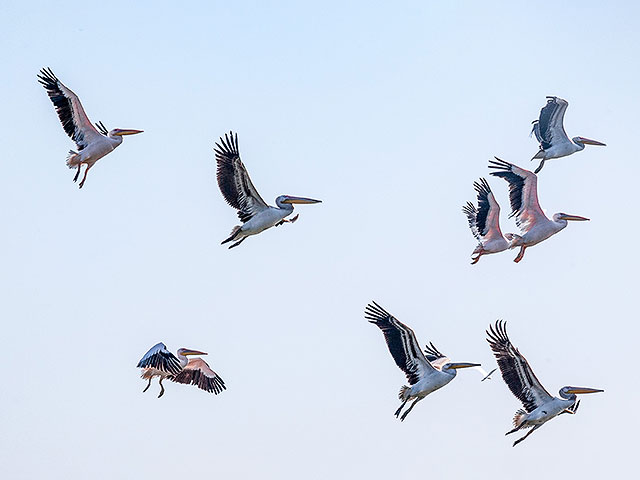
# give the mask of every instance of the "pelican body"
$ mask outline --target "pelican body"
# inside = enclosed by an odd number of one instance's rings
[[[534,121],[532,130],[540,144],[539,150],[532,159],[541,159],[541,163],[535,171],[536,175],[542,169],[545,161],[551,159],[567,156],[584,149],[586,145],[607,146],[604,143],[579,136],[569,139],[564,129],[563,122],[564,116],[569,103],[565,100],[554,96],[547,96],[547,103],[541,110],[539,119]]]
[[[399,398],[402,403],[395,413],[402,422],[418,402],[433,392],[443,387],[453,380],[457,374],[457,369],[480,366],[480,364],[463,362],[453,363],[431,343],[425,347],[425,354],[421,351],[413,331],[390,314],[376,303],[372,302],[365,308],[365,318],[371,323],[375,324],[381,329],[390,352],[399,368],[404,371],[410,385],[401,387],[399,394]],[[409,408],[400,416],[402,410],[409,400],[413,400]]]
[[[114,129],[109,132],[101,122],[96,123],[97,130],[90,122],[77,95],[60,82],[51,69],[43,68],[38,76],[39,81],[45,88],[54,106],[65,131],[76,144],[78,151],[69,151],[66,162],[67,166],[71,169],[77,169],[73,182],[78,180],[82,164],[86,165],[85,173],[78,187],[83,188],[89,170],[100,159],[110,153],[122,143],[124,135],[142,134],[142,130],[124,129]]]
[[[532,428],[527,434],[514,442],[513,446],[517,445],[548,421],[563,413],[576,414],[580,402],[575,395],[603,392],[603,390],[585,387],[566,386],[560,389],[558,398],[550,395],[538,380],[526,359],[510,341],[506,329],[506,322],[498,320],[495,326],[491,325],[487,331],[487,340],[497,360],[503,379],[511,391],[522,403],[524,408],[517,411],[513,419],[514,428],[505,434],[507,435],[523,429]]]
[[[547,239],[565,228],[569,221],[588,221],[588,218],[564,213],[555,213],[551,220],[546,216],[539,205],[537,193],[537,176],[529,171],[495,157],[490,163],[489,168],[497,169],[491,175],[502,178],[509,183],[510,199],[512,212],[510,216],[516,216],[516,223],[521,231],[521,235],[511,234],[510,248],[520,247],[520,252],[514,260],[517,264],[523,257],[526,249]]]
[[[483,177],[478,181],[474,182],[474,187],[477,193],[478,208],[470,202],[463,206],[463,212],[467,217],[469,225],[473,235],[480,242],[471,255],[478,255],[472,258],[471,264],[476,264],[482,255],[491,254],[501,252],[511,248],[511,242],[514,238],[513,234],[509,233],[503,236],[499,223],[500,206],[496,201],[487,181]]]
[[[180,348],[174,356],[165,346],[162,342],[153,346],[143,357],[136,366],[143,369],[140,378],[147,379],[148,383],[143,392],[147,391],[151,384],[153,378],[159,377],[160,392],[158,398],[162,397],[165,391],[162,381],[166,379],[179,383],[196,385],[203,390],[217,394],[226,388],[224,382],[209,366],[205,361],[199,358],[190,359],[186,357],[196,355],[208,355],[204,352],[185,348]]]
[[[239,153],[237,136],[232,132],[224,138],[220,137],[220,143],[216,143],[215,153],[217,162],[217,177],[219,188],[228,204],[238,210],[238,215],[243,224],[234,227],[229,237],[221,243],[224,244],[235,241],[229,248],[234,248],[244,241],[247,237],[258,234],[269,228],[287,223],[293,223],[298,219],[298,215],[290,219],[286,219],[294,210],[293,204],[311,204],[318,203],[322,201],[309,198],[284,195],[277,197],[276,202],[277,207],[267,205],[255,188],[241,159]]]

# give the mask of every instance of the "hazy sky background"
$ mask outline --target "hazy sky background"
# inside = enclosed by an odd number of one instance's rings
[[[635,465],[638,387],[637,214],[640,8],[636,2],[327,2],[304,6],[294,2],[37,2],[4,0],[0,5],[3,173],[0,178],[2,271],[0,398],[0,469],[8,479],[98,479],[171,477],[247,479],[456,478],[623,477]],[[363,308],[372,298],[412,327],[421,344],[431,341],[454,361],[481,362],[488,371],[496,365],[483,333],[491,321],[506,319],[511,337],[550,393],[567,384],[604,388],[606,393],[586,396],[577,415],[556,418],[514,449],[514,436],[503,437],[519,404],[498,376],[482,384],[478,372],[462,371],[450,385],[421,402],[403,424],[393,416],[404,375],[395,365],[378,329],[363,319]],[[473,181],[488,174],[487,163],[494,154],[529,169],[538,143],[527,135],[548,94],[569,100],[565,123],[569,136],[582,135],[608,143],[547,164],[539,180],[539,199],[549,215],[559,211],[590,217],[527,252],[521,264],[512,263],[517,251],[483,257],[477,266],[468,265],[475,243],[460,208],[474,198]],[[215,184],[214,141],[230,129],[238,132],[241,155],[259,191],[270,204],[280,193],[322,198],[323,204],[297,207],[299,221],[248,239],[233,251],[219,245],[238,221]],[[95,166],[80,192],[64,162],[71,144],[35,74],[47,65],[80,97],[91,120],[115,127],[145,129]],[[217,396],[172,383],[160,400],[156,381],[145,395],[136,362],[158,340],[174,351],[184,346],[210,352],[206,359],[226,382],[228,390]],[[502,231],[512,231],[505,181],[488,179],[502,207]]]

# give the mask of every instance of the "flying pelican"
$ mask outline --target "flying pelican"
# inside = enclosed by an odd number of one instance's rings
[[[365,309],[365,317],[369,322],[378,326],[382,331],[391,354],[399,368],[404,371],[410,386],[402,386],[398,395],[402,403],[395,413],[396,418],[400,415],[402,409],[411,398],[413,402],[400,418],[402,422],[416,404],[426,396],[449,383],[457,374],[456,369],[480,366],[476,363],[451,363],[448,358],[437,350],[433,343],[426,345],[425,354],[421,351],[413,331],[386,311],[375,302],[371,302]]]
[[[575,414],[579,404],[576,395],[601,392],[605,390],[582,387],[565,386],[558,391],[561,398],[551,396],[541,384],[535,375],[526,359],[510,341],[507,335],[506,322],[498,320],[494,326],[490,325],[487,335],[487,340],[491,347],[497,360],[503,379],[511,391],[522,403],[524,408],[517,411],[513,419],[514,428],[505,434],[507,435],[522,429],[533,428],[526,435],[514,442],[513,447],[521,442],[546,422],[559,415],[565,413]]]
[[[504,179],[509,183],[511,210],[510,217],[516,216],[516,223],[522,232],[522,236],[513,234],[510,248],[521,247],[518,256],[513,260],[517,263],[523,258],[526,248],[537,244],[557,233],[567,226],[568,221],[588,221],[589,219],[584,217],[562,213],[555,213],[552,220],[548,219],[539,205],[537,193],[537,176],[529,171],[495,157],[495,160],[490,160],[489,168],[497,169],[490,174]]]
[[[238,147],[237,135],[231,133],[220,139],[220,143],[216,143],[217,177],[219,187],[225,199],[229,205],[238,210],[238,215],[243,224],[234,227],[230,236],[221,243],[223,244],[236,240],[229,248],[236,247],[245,240],[248,236],[255,235],[273,226],[279,226],[285,223],[293,223],[297,220],[298,215],[289,220],[285,219],[295,210],[292,204],[309,204],[318,203],[322,201],[309,198],[284,195],[277,197],[276,202],[277,208],[269,206],[261,197],[252,183],[247,171],[240,158]]]
[[[536,174],[542,169],[545,161],[554,158],[558,158],[570,155],[584,149],[586,145],[607,146],[604,143],[579,136],[569,139],[564,129],[563,123],[564,115],[568,105],[567,101],[558,97],[552,96],[547,96],[547,103],[541,110],[539,119],[532,122],[533,126],[532,132],[540,143],[540,149],[532,159],[541,159],[541,163],[535,171]]]
[[[195,355],[208,355],[204,352],[183,348],[178,349],[176,357],[169,351],[163,343],[158,343],[149,350],[136,366],[143,369],[141,378],[148,379],[148,383],[143,392],[147,391],[154,377],[159,377],[159,383],[161,390],[158,399],[162,396],[165,390],[162,382],[165,378],[178,383],[197,385],[201,389],[211,393],[217,394],[226,389],[224,382],[209,366],[205,361],[199,358],[190,359],[186,356]]]
[[[486,380],[491,380],[491,375],[498,369],[496,368],[493,369],[481,379],[481,383],[482,382]]]
[[[477,254],[472,260],[471,264],[476,264],[482,255],[501,252],[511,247],[510,243],[514,238],[513,234],[509,233],[503,236],[499,223],[499,218],[500,208],[485,178],[481,178],[480,181],[474,181],[474,187],[477,192],[478,208],[469,201],[462,209],[467,217],[473,236],[480,242],[471,255]]]
[[[89,170],[98,160],[108,154],[123,142],[122,136],[142,133],[142,130],[122,129],[114,129],[109,132],[101,122],[96,123],[97,129],[90,122],[76,94],[59,81],[50,68],[42,68],[38,77],[39,81],[47,91],[66,133],[76,144],[78,152],[70,150],[66,161],[67,166],[71,169],[77,169],[77,173],[73,179],[74,183],[78,180],[82,164],[86,165],[83,178],[78,187],[83,188]]]

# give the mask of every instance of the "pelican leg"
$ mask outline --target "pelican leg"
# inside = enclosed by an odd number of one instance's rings
[[[471,264],[473,265],[477,263],[478,263],[479,260],[482,255],[483,254],[479,254],[475,257],[476,258],[472,257],[472,261]]]
[[[164,386],[163,387],[162,382],[163,378],[161,377],[159,381],[159,382],[161,389],[160,394],[159,392],[158,398],[162,397],[165,391]]]
[[[79,185],[80,190],[83,186],[86,180],[88,172],[90,168],[90,167],[88,164],[87,167],[85,170],[83,178]]]
[[[77,171],[73,179],[74,184],[78,179],[80,174],[81,166],[83,164],[78,164],[77,169]]]
[[[399,417],[401,411],[408,401],[409,399],[407,398],[401,405],[397,410],[395,413],[395,416],[398,417]]]
[[[514,260],[515,263],[517,263],[521,261],[524,255],[525,251],[527,247],[523,245],[520,250],[520,251],[517,256]]]
[[[402,422],[418,402],[423,398],[425,397],[418,397],[410,406],[404,413],[400,418],[400,419]]]
[[[229,245],[229,249],[233,248],[241,244],[247,237],[243,237],[242,239],[235,243],[230,246]]]
[[[538,167],[534,172],[536,174],[538,174],[541,170],[542,169],[545,162],[545,160],[543,159]]]
[[[518,444],[523,441],[536,430],[540,427],[541,427],[541,424],[538,424],[534,426],[526,435],[519,439],[514,442],[513,447],[514,447]]]
[[[149,378],[149,381],[147,385],[143,391],[143,393],[147,391],[149,388],[151,384],[152,378]]]

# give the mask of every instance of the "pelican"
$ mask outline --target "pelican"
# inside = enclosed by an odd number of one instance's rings
[[[397,418],[409,400],[413,399],[413,402],[400,418],[402,422],[417,403],[431,393],[450,383],[457,374],[457,369],[481,366],[476,363],[451,363],[447,357],[438,351],[432,342],[425,347],[425,354],[421,351],[413,331],[386,311],[375,302],[371,302],[365,309],[365,317],[369,322],[378,326],[383,333],[390,352],[399,368],[404,371],[410,386],[401,387],[398,398],[403,402],[394,414]]]
[[[162,396],[165,390],[162,382],[165,378],[178,383],[197,385],[201,389],[216,395],[226,389],[224,382],[219,375],[214,372],[205,361],[199,358],[188,359],[187,356],[198,355],[208,355],[204,352],[185,348],[180,348],[174,356],[163,343],[158,343],[149,350],[136,366],[143,369],[141,378],[148,379],[148,383],[143,392],[147,391],[154,377],[159,377],[160,392],[158,398]]]
[[[79,177],[82,163],[86,165],[83,178],[78,187],[83,188],[89,170],[98,160],[111,152],[122,143],[124,135],[142,134],[142,130],[124,129],[114,129],[108,132],[102,122],[96,123],[97,130],[90,122],[76,94],[59,81],[50,68],[42,68],[38,77],[39,81],[46,89],[66,133],[76,144],[78,152],[70,150],[66,161],[67,166],[71,169],[78,169],[72,181],[77,182]]]
[[[321,201],[309,198],[284,195],[277,197],[276,202],[277,208],[267,205],[254,186],[242,161],[239,154],[237,136],[231,132],[223,138],[220,136],[220,143],[216,143],[215,153],[217,162],[217,179],[219,187],[225,199],[229,205],[238,210],[238,215],[243,224],[234,227],[230,235],[222,244],[235,241],[229,248],[236,247],[248,237],[259,233],[274,226],[279,226],[285,223],[293,223],[298,219],[298,215],[290,219],[286,219],[294,210],[293,204],[308,204],[321,203]]]
[[[601,392],[605,390],[583,387],[564,386],[559,391],[560,398],[551,396],[541,384],[535,375],[526,359],[510,341],[507,335],[506,322],[498,320],[494,326],[490,325],[487,335],[487,339],[495,356],[503,378],[510,390],[522,403],[524,408],[517,411],[513,419],[514,428],[505,434],[507,435],[522,429],[533,428],[527,434],[514,442],[513,447],[521,442],[546,422],[559,415],[565,413],[575,414],[579,405],[576,395]]]
[[[543,167],[545,161],[554,158],[558,158],[570,155],[584,149],[586,145],[607,146],[604,143],[579,136],[569,139],[564,129],[563,123],[564,115],[568,105],[567,101],[558,97],[552,96],[547,96],[547,103],[541,110],[539,119],[532,122],[533,126],[532,132],[540,143],[540,147],[537,153],[532,159],[541,159],[541,163],[534,173],[538,173]]]
[[[501,252],[511,247],[511,242],[514,238],[513,234],[508,233],[504,237],[501,231],[499,223],[499,218],[500,208],[492,192],[486,179],[482,178],[474,183],[474,187],[477,192],[478,208],[469,201],[462,209],[466,216],[472,233],[479,243],[472,255],[477,254],[477,256],[472,258],[472,265],[477,263],[482,255]]]
[[[492,379],[491,375],[498,369],[496,368],[493,369],[481,379],[481,382],[483,382],[486,380],[490,380]]]
[[[512,212],[510,216],[516,216],[516,223],[521,230],[522,236],[513,234],[510,248],[521,247],[518,255],[513,261],[517,263],[523,258],[526,248],[537,244],[557,233],[566,227],[569,221],[588,221],[589,219],[584,217],[562,213],[555,213],[552,220],[546,217],[539,204],[537,193],[537,176],[529,171],[495,157],[495,160],[490,160],[489,168],[497,169],[490,174],[504,179],[509,183],[510,199]]]

